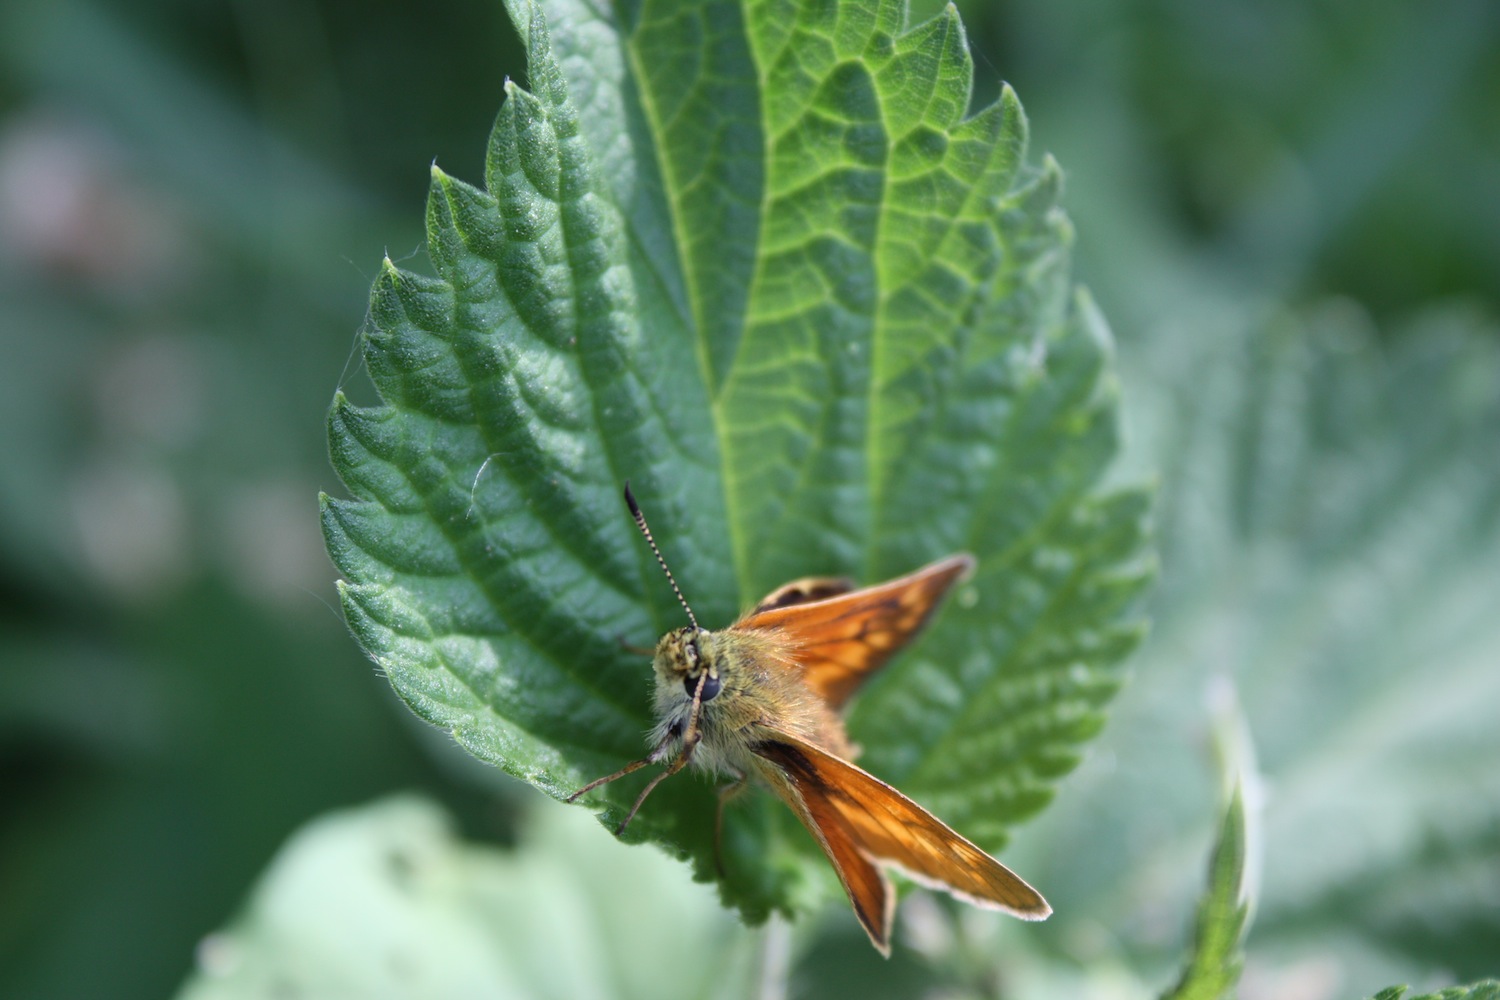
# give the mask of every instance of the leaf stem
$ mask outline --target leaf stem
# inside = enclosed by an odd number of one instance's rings
[[[756,995],[757,1000],[786,1000],[792,958],[792,932],[790,923],[773,913],[768,921],[762,938],[761,969]]]

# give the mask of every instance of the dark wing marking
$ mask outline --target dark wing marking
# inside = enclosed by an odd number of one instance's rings
[[[847,593],[854,589],[853,581],[843,577],[808,577],[791,582],[770,593],[756,605],[749,615],[756,615],[766,611],[827,599]]]
[[[793,811],[823,849],[845,889],[857,919],[878,951],[888,958],[890,954],[890,938],[894,912],[895,895],[886,876],[857,843],[850,828],[828,797],[807,789],[797,776],[784,768],[777,758],[796,752],[785,744],[763,744],[770,750],[762,756],[780,769],[781,781],[769,774],[771,787]]]

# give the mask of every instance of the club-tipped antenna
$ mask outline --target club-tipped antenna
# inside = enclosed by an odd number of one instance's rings
[[[668,566],[651,532],[644,516],[632,493],[628,481],[624,485],[624,496],[631,513],[639,529],[644,536],[695,630],[702,631],[693,613]]]

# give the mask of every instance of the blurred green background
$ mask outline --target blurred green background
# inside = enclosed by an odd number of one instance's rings
[[[1244,997],[1355,997],[1402,978],[1434,982],[1500,972],[1500,800],[1494,706],[1500,704],[1499,539],[1500,11],[1493,2],[1364,3],[1018,0],[960,5],[976,52],[979,100],[1012,82],[1033,121],[1033,156],[1051,151],[1067,170],[1078,269],[1116,328],[1131,433],[1119,476],[1161,482],[1162,582],[1151,611],[1159,624],[1105,739],[1050,812],[1020,836],[1015,862],[1064,912],[1038,935],[977,930],[943,903],[917,902],[913,927],[954,927],[962,939],[875,967],[853,922],[830,918],[799,940],[791,982],[804,996],[872,969],[866,995],[907,995],[935,984],[983,996],[1006,963],[1016,995],[1118,995],[1168,981],[1207,854],[1218,794],[1205,739],[1214,677],[1235,679],[1267,774],[1265,896]],[[354,646],[339,617],[316,519],[316,491],[340,489],[326,461],[322,415],[336,387],[368,400],[355,340],[380,256],[420,258],[428,164],[475,181],[504,80],[525,66],[499,3],[466,0],[429,5],[300,0],[207,4],[176,0],[9,0],[0,22],[0,997],[168,996],[191,970],[200,938],[231,919],[280,844],[312,816],[413,788],[446,805],[470,839],[511,844],[541,799],[468,763],[410,717]]]

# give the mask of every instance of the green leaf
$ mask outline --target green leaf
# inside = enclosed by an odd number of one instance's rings
[[[1500,983],[1492,979],[1466,986],[1452,987],[1438,991],[1410,997],[1405,996],[1408,986],[1393,986],[1379,992],[1371,1000],[1495,1000],[1500,997]]]
[[[383,403],[361,408],[338,396],[329,419],[332,460],[354,498],[323,500],[324,526],[351,628],[406,702],[473,752],[558,798],[641,754],[651,718],[649,666],[621,644],[647,645],[684,616],[619,499],[628,479],[700,621],[721,628],[764,593],[798,575],[845,574],[873,583],[959,549],[976,554],[979,569],[921,641],[871,685],[850,719],[867,767],[921,799],[986,848],[999,850],[1012,824],[1040,810],[1098,728],[1142,627],[1129,610],[1152,572],[1144,541],[1145,494],[1096,492],[1118,440],[1110,335],[1092,303],[1068,284],[1069,224],[1058,207],[1059,168],[1024,166],[1026,122],[1014,93],[968,115],[971,63],[955,11],[907,29],[900,4],[638,3],[602,10],[562,0],[541,7],[509,6],[527,39],[529,90],[510,83],[489,147],[485,191],[433,171],[427,241],[436,278],[385,266],[373,289],[364,357]],[[815,848],[784,809],[759,796],[729,808],[724,840],[724,897],[752,920],[806,898]],[[681,777],[658,789],[626,833],[691,858],[698,878],[714,878],[714,794],[708,782]],[[618,822],[646,774],[601,789],[607,822]]]
[[[1236,336],[1200,337],[1195,322],[1144,346],[1136,359],[1167,387],[1143,399],[1133,422],[1164,466],[1160,525],[1165,567],[1141,679],[1123,699],[1099,754],[1070,783],[1068,796],[1027,834],[1044,852],[1014,859],[1054,892],[1060,926],[1075,912],[1121,929],[1126,949],[1163,959],[1171,938],[1152,932],[1151,914],[1194,890],[1180,878],[1182,853],[1201,836],[1201,800],[1212,791],[1212,770],[1201,763],[1202,700],[1209,677],[1233,676],[1271,792],[1263,822],[1266,866],[1256,921],[1255,953],[1261,963],[1289,967],[1312,960],[1331,965],[1347,983],[1449,975],[1470,981],[1494,972],[1496,909],[1490,886],[1500,823],[1500,731],[1491,721],[1500,696],[1500,620],[1494,615],[1493,582],[1500,573],[1500,345],[1493,318],[1462,305],[1431,309],[1402,327],[1376,332],[1358,306],[1334,301],[1258,321]]]
[[[1208,888],[1200,901],[1191,956],[1177,984],[1163,996],[1164,1000],[1218,1000],[1229,995],[1238,981],[1243,965],[1242,941],[1247,928],[1249,909],[1245,879],[1247,838],[1245,810],[1241,788],[1237,785],[1231,797],[1209,868]]]
[[[463,843],[455,837],[445,814],[424,800],[401,798],[317,819],[300,830],[280,851],[230,928],[207,937],[198,948],[197,969],[179,994],[180,1000],[242,1000],[293,996],[454,1000],[478,996],[687,998],[721,996],[723,981],[750,981],[747,950],[736,946],[736,928],[703,888],[694,886],[666,859],[611,843],[580,817],[556,806],[533,812],[513,853]]]

